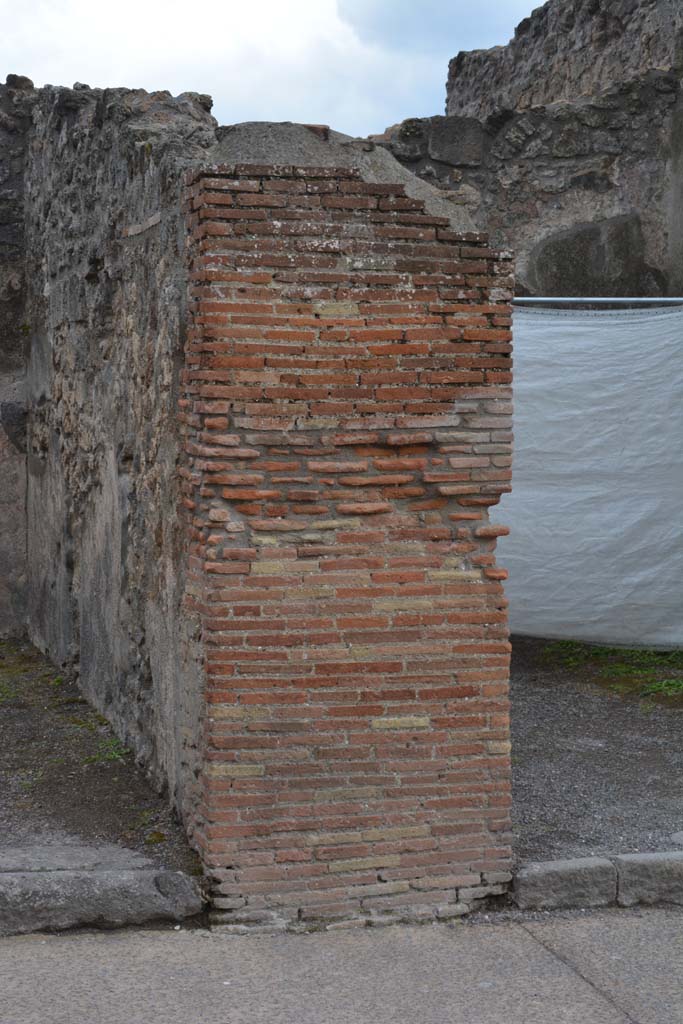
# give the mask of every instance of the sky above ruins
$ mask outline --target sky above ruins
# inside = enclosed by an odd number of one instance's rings
[[[94,87],[123,86],[211,93],[214,99],[214,114],[223,125],[248,120],[289,120],[329,124],[341,131],[359,135],[377,132],[407,117],[443,114],[448,60],[459,51],[507,43],[517,23],[537,5],[531,0],[337,0],[260,0],[256,5],[230,0],[194,9],[183,0],[119,0],[113,7],[84,0],[30,0],[19,6],[12,0],[0,0],[3,28],[0,44],[0,73],[26,74],[38,85],[84,82]]]

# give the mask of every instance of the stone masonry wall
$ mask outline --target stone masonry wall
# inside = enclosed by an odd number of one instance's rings
[[[192,326],[188,336],[182,410],[186,434],[185,504],[192,517],[191,602],[202,622],[207,671],[203,796],[193,831],[214,883],[215,902],[231,928],[256,923],[295,928],[340,918],[458,916],[475,900],[504,890],[510,877],[508,662],[506,607],[493,548],[503,528],[489,524],[488,512],[510,480],[510,258],[489,248],[484,236],[459,234],[397,186],[367,183],[352,169],[246,166],[217,166],[192,176],[188,194],[191,233]]]
[[[642,78],[614,86],[600,96],[496,115],[483,120],[462,116],[410,119],[383,137],[394,156],[424,179],[441,187],[456,207],[465,207],[476,225],[489,229],[493,243],[515,250],[519,294],[620,296],[629,295],[680,295],[683,279],[680,199],[683,188],[681,130],[683,102],[677,72],[652,71]]]
[[[517,110],[593,96],[614,86],[641,77],[652,70],[683,69],[683,8],[678,0],[550,0],[520,23],[511,42],[507,46],[461,53],[449,63],[446,114],[472,116],[483,119],[501,109]]]
[[[180,447],[176,410],[185,321],[186,277],[181,193],[184,168],[214,142],[214,123],[201,97],[117,90],[49,88],[35,92],[26,188],[27,316],[30,330],[28,506],[29,542],[29,627],[31,638],[57,662],[74,665],[84,690],[181,809],[190,801],[196,770],[198,724],[203,690],[201,664],[192,619],[182,612],[186,532],[178,513],[180,502],[177,471]]]
[[[2,484],[0,491],[0,637],[22,632],[25,625],[26,580],[26,543],[25,394],[27,331],[24,306],[25,290],[23,233],[23,203],[27,132],[35,96],[28,79],[9,75],[6,85],[0,87],[0,477]]]

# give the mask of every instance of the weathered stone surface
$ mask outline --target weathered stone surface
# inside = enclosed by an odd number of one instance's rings
[[[515,251],[518,294],[558,295],[679,295],[683,284],[683,106],[677,72],[653,70],[636,80],[624,83],[619,78],[601,95],[517,111],[500,112],[480,121],[464,116],[411,119],[387,132],[381,140],[405,166],[432,184],[438,185],[456,208],[466,210],[478,228],[489,232],[492,243]]]
[[[683,29],[683,10],[678,0],[552,0],[537,9],[517,27],[514,37],[507,46],[461,53],[450,62],[447,89],[447,113],[486,117],[497,109],[518,109],[569,100],[603,91],[616,83],[639,77],[652,69],[667,69],[681,64],[681,33]]]
[[[134,870],[152,867],[152,862],[146,857],[137,852],[117,845],[107,844],[92,846],[73,844],[44,844],[0,848],[0,877],[2,872],[21,873],[28,872],[85,871]]]
[[[566,907],[593,907],[606,906],[616,901],[616,872],[613,864],[605,858],[578,858],[569,860],[560,860],[528,865],[518,871],[514,881],[513,897],[520,909],[550,910]]]
[[[215,124],[202,97],[126,90],[44,88],[36,93],[28,145],[25,211],[29,325],[28,514],[29,554],[28,615],[31,638],[56,661],[77,669],[84,691],[188,818],[196,767],[201,674],[192,617],[181,612],[184,590],[184,533],[179,517],[177,386],[184,326],[186,283],[183,246],[182,175],[189,162],[204,158],[215,141]]]
[[[0,872],[0,936],[29,933],[42,930],[57,931],[75,927],[94,926],[108,928],[145,923],[157,920],[179,920],[201,913],[202,901],[195,883],[181,872],[138,870],[88,871],[61,870],[47,871]]]
[[[286,166],[294,164],[298,166],[357,168],[365,181],[401,185],[409,197],[425,203],[425,209],[434,216],[447,217],[455,230],[466,231],[476,230],[467,210],[459,209],[450,201],[451,197],[408,170],[384,148],[369,140],[355,139],[331,130],[323,140],[305,126],[291,123],[247,122],[242,124],[217,128],[217,145],[212,152],[212,160],[218,163],[242,163]]]
[[[487,133],[482,123],[473,118],[461,118],[455,120],[448,118],[434,120],[428,141],[428,154],[431,159],[459,166],[478,167],[483,163]]]
[[[518,293],[554,296],[672,296],[683,292],[683,102],[679,86],[683,69],[683,7],[675,0],[551,0],[522,21],[508,46],[460,54],[450,62],[446,118],[412,119],[388,131],[381,140],[415,173],[449,191],[453,204],[467,211],[479,228],[489,230],[493,242],[516,252]]]
[[[671,852],[623,855],[613,858],[617,874],[618,888],[618,904],[626,907],[641,903],[645,904],[668,903],[683,905],[683,851],[671,851]]]
[[[27,326],[24,310],[25,290],[23,234],[24,171],[26,156],[26,143],[32,107],[37,97],[29,80],[9,74],[6,86],[0,86],[0,477],[2,481],[0,492],[0,637],[20,633],[24,627],[26,594],[25,445],[25,357]]]
[[[469,904],[458,902],[456,903],[448,903],[437,907],[436,914],[437,919],[444,921],[450,920],[464,916],[470,913],[470,909]]]
[[[529,254],[528,271],[528,285],[534,293],[544,295],[559,295],[564,293],[570,283],[572,294],[611,296],[638,296],[659,295],[666,291],[664,276],[660,271],[647,265],[644,259],[645,244],[640,215],[626,214],[591,224],[579,224],[565,230],[561,230],[539,242]]]

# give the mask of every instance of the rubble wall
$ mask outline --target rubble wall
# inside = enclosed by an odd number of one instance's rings
[[[192,95],[172,99],[168,93],[45,87],[35,95],[26,180],[27,308],[30,312],[28,452],[28,617],[31,639],[57,662],[70,665],[79,673],[82,688],[182,810],[194,777],[203,678],[193,622],[183,609],[186,530],[179,513],[177,401],[185,325],[185,229],[180,200],[183,169],[216,140],[206,99]]]
[[[679,0],[550,0],[520,23],[509,45],[458,54],[449,64],[446,114],[486,118],[497,110],[516,110],[589,97],[657,70],[683,69],[683,12]]]
[[[680,214],[681,174],[681,87],[676,72],[652,71],[642,78],[616,85],[596,97],[494,115],[484,119],[456,116],[410,119],[390,131],[382,140],[397,159],[427,181],[440,187],[455,207],[466,209],[476,226],[488,228],[493,243],[515,250],[518,294],[621,296],[681,295],[683,231]]]
[[[24,176],[28,127],[35,95],[28,80],[17,76],[9,76],[6,85],[0,87],[0,477],[2,484],[0,491],[0,637],[21,633],[25,625],[26,590],[25,437],[25,377],[27,344],[29,327],[25,314],[25,287],[23,221]]]

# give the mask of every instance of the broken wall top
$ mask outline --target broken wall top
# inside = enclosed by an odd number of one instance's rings
[[[507,46],[459,53],[449,64],[446,113],[484,118],[500,109],[521,109],[594,95],[612,86],[641,76],[654,69],[667,70],[681,67],[683,52],[683,9],[678,0],[550,0],[518,25],[514,37]]]

